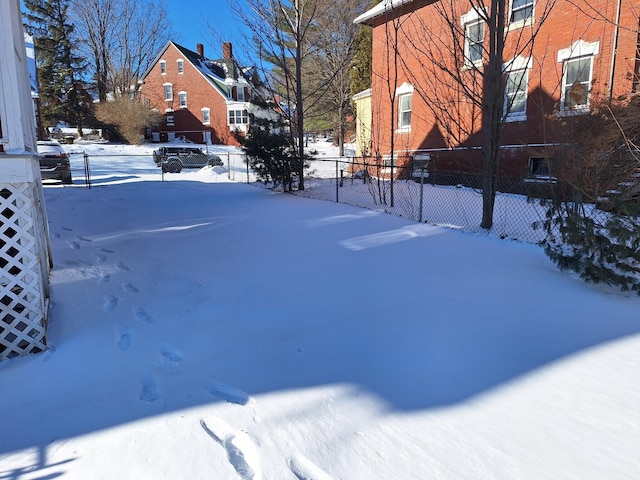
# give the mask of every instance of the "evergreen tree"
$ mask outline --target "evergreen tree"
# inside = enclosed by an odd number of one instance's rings
[[[40,116],[45,126],[53,126],[62,121],[77,127],[79,136],[82,136],[82,125],[91,108],[91,101],[80,81],[85,65],[82,59],[76,55],[74,44],[74,25],[68,21],[69,0],[24,0],[24,5],[28,11],[25,16],[28,22],[27,29],[34,38],[38,76],[40,103]]]
[[[350,73],[351,75],[351,91],[353,95],[358,93],[371,87],[372,57],[372,28],[363,24],[356,34],[354,45],[355,52]],[[377,0],[374,0],[370,5],[371,8],[378,3]]]
[[[300,181],[300,172],[307,168],[309,158],[306,153],[301,164],[295,144],[287,131],[284,121],[280,117],[276,120],[256,116],[251,113],[249,129],[245,137],[237,133],[236,138],[241,144],[249,165],[256,174],[259,180],[266,184],[272,183],[275,188],[282,184],[283,191],[292,191],[296,183]]]

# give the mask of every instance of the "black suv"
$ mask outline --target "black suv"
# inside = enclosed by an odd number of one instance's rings
[[[218,155],[205,153],[201,148],[188,146],[164,146],[153,151],[153,159],[157,166],[161,167],[163,172],[178,173],[184,168],[201,168],[207,166],[222,166],[223,162]]]

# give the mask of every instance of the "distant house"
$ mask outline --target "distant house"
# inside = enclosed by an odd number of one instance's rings
[[[242,134],[247,132],[249,121],[249,113],[253,108],[251,101],[254,89],[251,80],[252,70],[240,67],[233,56],[232,44],[228,42],[223,43],[223,59],[212,60],[205,57],[203,44],[198,44],[196,53],[174,42],[170,41],[142,77],[141,94],[148,104],[164,115],[163,121],[151,132],[153,141],[170,141],[179,136],[196,143],[238,145],[231,132],[236,131]]]
[[[431,155],[440,167],[459,171],[478,172],[482,161],[480,152],[484,139],[480,104],[470,101],[469,90],[482,91],[482,72],[486,65],[490,33],[482,18],[492,2],[461,0],[438,2],[431,0],[384,0],[358,17],[353,22],[373,27],[371,109],[371,149],[387,163],[410,165],[415,155]],[[505,28],[508,33],[502,67],[504,93],[503,97],[500,174],[521,178],[549,178],[558,159],[554,158],[554,132],[550,119],[589,113],[596,99],[627,97],[640,90],[640,57],[638,53],[638,2],[591,0],[586,8],[579,8],[574,1],[558,0],[550,12],[544,10],[552,3],[545,0],[506,0]],[[446,21],[441,13],[447,9],[451,10]],[[528,43],[535,31],[538,35],[534,43]],[[443,65],[449,69],[450,75],[442,71]],[[456,72],[460,81],[451,80]],[[390,159],[392,144],[395,158]],[[516,49],[517,44],[530,47]]]

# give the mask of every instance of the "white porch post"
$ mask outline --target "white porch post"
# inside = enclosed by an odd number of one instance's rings
[[[0,359],[40,352],[46,349],[46,330],[49,293],[49,277],[51,262],[48,233],[37,151],[35,114],[31,98],[30,85],[19,0],[1,0],[0,5],[0,144],[2,148],[0,155]]]

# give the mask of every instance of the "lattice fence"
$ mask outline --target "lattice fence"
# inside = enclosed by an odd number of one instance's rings
[[[36,185],[32,183],[20,183],[18,184],[0,184],[0,359],[41,352],[46,349],[46,329],[48,298],[48,277],[50,269],[50,253],[45,239],[48,238],[41,194]]]

